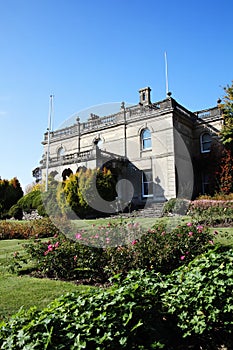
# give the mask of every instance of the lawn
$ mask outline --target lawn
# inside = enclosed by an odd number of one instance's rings
[[[18,311],[21,306],[27,309],[34,305],[41,309],[51,301],[65,293],[77,290],[81,293],[85,292],[90,287],[84,286],[78,286],[73,283],[46,279],[38,279],[25,276],[18,276],[8,271],[9,264],[15,250],[19,252],[23,250],[23,245],[27,240],[2,240],[0,243],[0,320],[7,318]]]
[[[73,283],[46,279],[38,279],[26,276],[19,276],[9,271],[9,268],[14,252],[23,252],[23,244],[27,241],[13,239],[15,240],[0,240],[0,320],[5,319],[19,310],[22,306],[26,309],[34,305],[41,309],[46,306],[49,302],[65,293],[77,290],[81,293],[84,293],[90,287],[84,286],[78,286]],[[149,228],[158,221],[166,223],[168,227],[174,227],[179,223],[188,221],[191,219],[187,217],[172,217],[174,218],[150,219],[133,218],[134,222],[139,222],[144,228]],[[216,231],[219,233],[215,237],[215,241],[221,244],[233,245],[233,227],[227,228],[211,228],[212,232]],[[109,222],[109,219],[101,219],[97,220],[77,220],[75,223],[77,229],[86,229],[94,224],[98,226],[105,225]],[[124,219],[118,219],[117,221],[122,220],[126,221]],[[131,218],[126,220],[130,222]]]

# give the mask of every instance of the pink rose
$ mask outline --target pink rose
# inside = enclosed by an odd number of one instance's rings
[[[75,238],[81,240],[82,239],[82,235],[79,233],[78,232],[75,236]]]
[[[53,245],[49,244],[51,245],[48,245],[48,251],[52,251],[53,249]]]

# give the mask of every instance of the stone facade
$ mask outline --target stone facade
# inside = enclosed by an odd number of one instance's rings
[[[139,104],[127,108],[123,102],[118,113],[101,117],[91,114],[88,120],[81,123],[78,117],[74,125],[65,128],[50,132],[49,163],[49,173],[53,172],[58,180],[65,179],[71,172],[76,173],[81,167],[93,168],[105,166],[111,170],[118,180],[123,179],[129,180],[133,186],[133,201],[135,205],[143,205],[144,201],[155,202],[162,202],[174,197],[191,198],[204,190],[203,179],[206,175],[196,174],[193,160],[198,155],[209,153],[212,140],[217,139],[222,123],[220,111],[217,107],[197,112],[191,112],[177,102],[170,96],[163,100],[155,103],[151,103],[150,87],[139,90]],[[48,146],[48,131],[44,136],[44,154],[40,164],[43,180],[46,175],[46,162]],[[125,196],[127,189],[119,187],[118,196]]]

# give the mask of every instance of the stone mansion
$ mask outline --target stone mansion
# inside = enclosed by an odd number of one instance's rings
[[[42,172],[42,180],[45,180],[47,164],[48,138],[49,135],[49,154],[48,173],[55,175],[55,179],[62,181],[72,173],[77,173],[80,169],[91,168],[101,168],[105,167],[111,170],[117,180],[126,179],[133,185],[132,201],[136,206],[140,206],[147,201],[152,202],[162,202],[177,197],[191,199],[199,194],[208,192],[208,173],[204,167],[196,167],[197,159],[204,159],[210,155],[212,142],[218,142],[218,134],[223,121],[218,106],[205,110],[193,112],[180,105],[170,94],[163,100],[155,103],[151,101],[151,89],[147,87],[139,90],[139,104],[127,108],[123,102],[118,113],[102,116],[91,113],[87,121],[81,122],[78,117],[73,125],[54,131],[45,133],[43,143],[44,153],[38,169]],[[124,196],[127,189],[123,188],[118,188],[118,197]]]

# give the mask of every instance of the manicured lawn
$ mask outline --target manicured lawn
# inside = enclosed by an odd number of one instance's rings
[[[125,218],[123,217],[118,219],[112,218],[99,219],[89,220],[74,220],[73,222],[77,228],[78,229],[87,229],[91,227],[93,225],[97,226],[106,225],[110,222],[115,222],[113,223],[120,222],[139,222],[141,226],[145,228],[146,229],[151,228],[154,224],[159,222],[164,223],[169,226],[174,227],[180,223],[184,222],[188,222],[191,218],[187,216],[183,217],[176,216],[178,217],[173,217],[151,218],[139,218],[135,217],[129,218]]]
[[[15,251],[23,251],[23,244],[27,241],[23,240],[0,240],[0,320],[8,318],[11,315],[17,312],[22,305],[26,310],[32,306],[37,306],[40,310],[51,301],[65,293],[77,290],[81,293],[85,292],[90,287],[84,286],[78,286],[73,283],[53,280],[32,278],[27,276],[18,276],[9,272],[8,268],[12,256]]]

